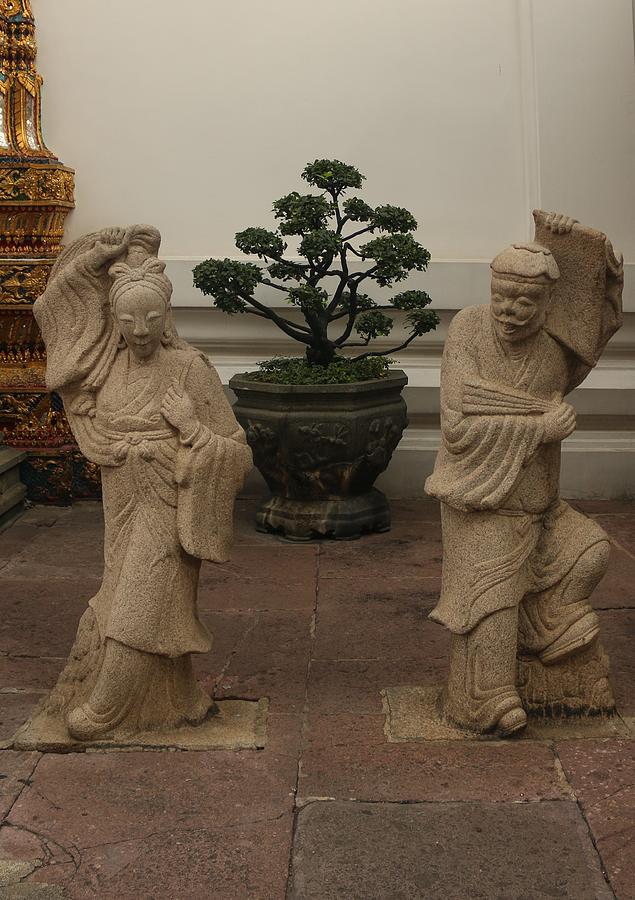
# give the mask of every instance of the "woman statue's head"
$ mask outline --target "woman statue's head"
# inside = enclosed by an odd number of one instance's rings
[[[113,279],[109,297],[113,316],[123,340],[135,357],[141,360],[148,359],[155,353],[161,343],[171,343],[171,338],[166,329],[172,290],[171,283],[164,273],[165,264],[150,256],[140,266],[132,268],[124,263],[116,263],[110,268],[109,273]]]
[[[129,239],[126,255],[124,260],[126,264],[133,268],[140,266],[150,256],[157,258],[161,241],[161,236],[159,231],[152,226],[146,225],[137,225],[128,229]]]

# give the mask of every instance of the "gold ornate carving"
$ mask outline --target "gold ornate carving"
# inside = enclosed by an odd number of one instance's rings
[[[8,165],[0,165],[0,200],[4,202],[14,202],[19,204],[37,201],[44,203],[56,202],[72,208],[74,204],[74,197],[73,193],[74,185],[73,170],[60,165],[32,164],[20,164]]]
[[[30,6],[30,0],[0,0],[0,14],[9,17],[16,16],[20,14],[32,19],[32,14]]]
[[[10,429],[8,443],[14,446],[29,448],[47,448],[74,445],[74,441],[63,411],[54,409],[50,395],[39,390],[34,390],[19,390],[9,393],[0,392],[0,424]]]
[[[54,157],[44,143],[41,127],[41,102],[40,97],[42,80],[35,69],[37,50],[34,20],[27,0],[1,0],[0,7],[0,109],[0,157],[26,156],[33,159]]]
[[[101,470],[98,465],[86,459],[79,450],[72,451],[72,458],[74,469],[78,470],[88,489],[89,496],[99,496],[101,492]]]
[[[45,351],[32,312],[32,304],[44,291],[54,261],[61,248],[65,218],[74,205],[74,171],[63,165],[45,145],[41,125],[41,78],[37,72],[35,26],[29,0],[0,0],[0,430],[4,431],[6,443],[28,449],[30,471],[39,475],[28,488],[33,499],[70,498],[70,459],[51,461],[52,448],[66,448],[65,453],[77,452],[59,399],[47,393],[45,386]]]
[[[51,260],[4,262],[0,260],[0,305],[33,304],[37,298],[43,293],[53,264]]]

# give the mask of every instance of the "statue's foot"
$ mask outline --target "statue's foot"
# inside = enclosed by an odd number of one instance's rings
[[[516,707],[503,715],[498,722],[495,730],[498,735],[502,737],[506,737],[525,728],[527,724],[527,715],[522,707]]]
[[[92,718],[89,704],[83,704],[69,712],[66,718],[66,722],[68,730],[71,736],[77,740],[84,741],[95,740],[107,734],[113,728],[113,723],[109,721],[107,722],[99,721]]]
[[[551,665],[572,655],[590,644],[599,634],[599,622],[596,613],[591,610],[568,627],[564,633],[540,653],[539,658],[544,665]]]

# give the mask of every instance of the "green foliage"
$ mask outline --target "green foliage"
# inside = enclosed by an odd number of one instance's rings
[[[382,377],[387,373],[391,360],[384,357],[370,357],[360,360],[354,360],[344,357],[339,357],[326,366],[308,364],[304,358],[298,357],[289,358],[277,357],[276,358],[259,363],[260,371],[248,373],[245,377],[252,381],[282,384],[342,384],[353,383]]]
[[[378,377],[386,371],[388,354],[396,352],[438,325],[438,316],[428,308],[431,299],[425,291],[406,290],[381,303],[362,290],[370,283],[385,288],[404,279],[413,272],[426,270],[431,254],[413,238],[418,222],[406,208],[388,204],[372,207],[358,196],[344,197],[348,189],[360,190],[365,179],[357,168],[337,160],[317,159],[305,167],[301,177],[322,193],[315,194],[289,193],[273,203],[273,214],[278,223],[276,230],[259,227],[246,228],[235,235],[237,249],[265,261],[260,265],[225,259],[209,259],[194,268],[194,284],[214,301],[217,308],[231,314],[249,312],[271,320],[288,336],[304,345],[306,359],[277,359],[263,364],[254,379],[287,383],[344,383]],[[406,338],[388,351],[369,350],[352,359],[339,355],[348,347],[366,347],[374,339],[391,334],[394,324],[391,309],[405,313]],[[256,299],[255,291],[259,283],[278,291],[300,314],[286,319],[276,307]],[[297,238],[300,260],[284,258],[287,247],[286,235]],[[361,234],[380,234],[359,245]],[[345,227],[347,223],[362,223],[359,227]]]
[[[273,203],[273,210],[275,218],[281,220],[280,231],[282,235],[303,235],[309,232],[325,228],[333,210],[333,205],[321,195],[302,195],[297,192],[292,192]]]
[[[407,233],[417,230],[417,222],[412,214],[405,208],[389,205],[384,205],[375,208],[370,220],[373,227],[386,232],[393,233]]]
[[[352,221],[366,222],[370,221],[374,213],[373,208],[360,198],[353,197],[346,200],[343,204],[343,210],[346,216]]]
[[[256,287],[261,281],[261,271],[258,265],[251,263],[243,263],[226,258],[221,260],[217,259],[211,259],[200,263],[193,269],[194,285],[201,290],[204,294],[213,296],[215,305],[223,311],[229,314],[241,313],[246,311],[248,298],[252,296]]]
[[[404,280],[412,270],[425,271],[430,258],[429,252],[424,248],[409,234],[396,234],[378,237],[362,245],[359,249],[364,259],[370,258],[375,260],[375,270],[372,276],[380,286],[390,286],[393,282]]]
[[[402,310],[417,310],[422,309],[431,303],[431,299],[425,291],[417,290],[409,290],[401,292],[394,296],[392,302],[395,308]]]
[[[379,336],[385,336],[389,335],[392,329],[394,322],[392,318],[377,310],[364,312],[356,318],[355,330],[360,336],[369,341]]]
[[[289,294],[290,302],[300,308],[306,313],[317,313],[325,309],[328,302],[328,295],[325,290],[306,284],[289,290]]]
[[[363,293],[357,293],[355,300],[355,306],[357,313],[376,308],[380,305],[369,296]],[[342,296],[340,302],[340,306],[342,310],[348,313],[351,311],[351,297],[350,292],[345,291]]]
[[[307,165],[302,174],[303,179],[312,185],[333,194],[338,194],[347,188],[361,188],[364,177],[355,166],[345,164],[338,160],[319,159]]]
[[[262,228],[251,227],[239,232],[235,236],[235,243],[237,248],[247,255],[255,255],[261,258],[267,257],[275,259],[282,255],[288,246],[285,241],[275,232]]]
[[[435,311],[431,310],[417,310],[410,313],[406,318],[406,322],[415,336],[420,336],[436,328],[440,322],[439,317]]]
[[[342,243],[340,235],[333,231],[326,229],[320,229],[306,234],[300,243],[299,248],[300,254],[310,260],[314,260],[323,257],[330,257],[339,252]]]
[[[272,277],[283,281],[294,280],[299,281],[302,277],[302,273],[309,267],[306,265],[302,265],[298,263],[280,260],[268,265],[267,270]]]

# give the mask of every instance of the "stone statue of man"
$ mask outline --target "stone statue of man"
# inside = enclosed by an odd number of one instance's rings
[[[441,367],[441,417],[442,445],[425,490],[441,501],[444,560],[441,598],[430,617],[453,632],[450,673],[444,700],[444,716],[464,728],[506,736],[523,728],[528,721],[517,683],[517,656],[530,657],[548,668],[588,648],[597,638],[600,626],[588,598],[609,565],[609,540],[601,528],[559,498],[560,443],[576,429],[575,411],[563,398],[586,377],[621,322],[622,259],[617,259],[606,236],[565,216],[536,212],[536,243],[515,243],[492,260],[491,305],[468,307],[456,314],[449,331]]]

